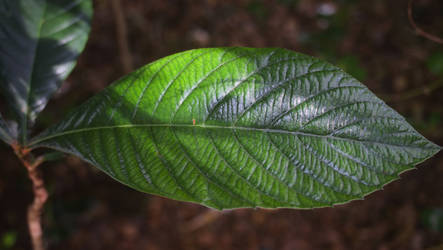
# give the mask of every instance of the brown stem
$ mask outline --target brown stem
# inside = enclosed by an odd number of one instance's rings
[[[127,27],[125,17],[122,6],[120,0],[111,0],[111,3],[114,14],[116,27],[117,39],[121,61],[123,68],[125,73],[130,73],[133,69],[133,65],[132,58],[129,47],[129,43],[127,37]]]
[[[41,223],[41,216],[43,212],[44,205],[48,197],[47,191],[44,185],[44,182],[41,173],[37,167],[41,163],[37,162],[31,165],[27,166],[29,178],[32,180],[33,185],[34,199],[33,203],[29,206],[27,215],[28,221],[29,230],[31,237],[34,250],[44,250],[43,237],[43,233]]]
[[[28,170],[28,176],[32,182],[33,186],[34,199],[32,204],[28,208],[27,214],[28,226],[32,244],[34,250],[45,250],[43,239],[43,232],[41,224],[41,216],[43,212],[44,205],[48,197],[47,191],[44,185],[44,181],[42,177],[41,172],[38,168],[44,161],[44,157],[40,157],[36,158],[32,155],[28,149],[16,145],[12,145],[16,154],[22,163]]]
[[[413,0],[410,0],[408,4],[408,18],[410,23],[415,30],[415,31],[417,34],[426,38],[437,43],[443,44],[443,39],[434,35],[430,34],[426,32],[417,25],[414,20],[412,14]]]

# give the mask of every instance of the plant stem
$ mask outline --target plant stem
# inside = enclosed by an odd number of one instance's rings
[[[127,28],[126,21],[122,6],[120,0],[111,0],[111,3],[114,14],[115,20],[116,29],[117,37],[117,41],[119,48],[119,52],[123,68],[125,73],[129,73],[133,71],[133,63],[131,53],[129,48],[129,44],[127,36]]]
[[[413,18],[412,12],[413,2],[415,0],[410,0],[408,4],[408,18],[410,23],[414,29],[417,34],[426,38],[437,43],[443,44],[443,38],[438,37],[429,33],[424,31],[424,30],[419,27],[418,27]]]
[[[44,205],[48,197],[47,191],[44,185],[44,182],[41,173],[37,167],[38,165],[28,167],[28,176],[32,181],[33,185],[34,199],[33,203],[29,206],[27,215],[28,221],[29,230],[31,237],[34,250],[44,250],[43,241],[43,233],[41,223],[41,216],[43,211]]]
[[[22,163],[28,171],[28,178],[32,181],[34,197],[33,203],[28,207],[27,216],[28,223],[28,227],[31,239],[32,245],[34,250],[45,250],[43,239],[43,232],[41,224],[41,216],[43,212],[44,205],[48,197],[47,191],[45,187],[41,172],[38,168],[44,161],[46,159],[43,157],[34,158],[28,149],[13,145],[14,150],[16,154]]]

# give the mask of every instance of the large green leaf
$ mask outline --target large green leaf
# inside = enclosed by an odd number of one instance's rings
[[[306,208],[328,206],[361,198],[397,178],[398,174],[409,169],[438,152],[440,148],[419,134],[397,113],[370,92],[366,87],[338,68],[312,57],[281,49],[216,48],[192,50],[167,57],[148,65],[125,77],[92,98],[62,121],[31,142],[31,147],[49,147],[76,155],[93,164],[117,180],[139,190],[179,200],[195,202],[216,208],[261,207],[283,207]]]
[[[90,28],[90,21],[92,13],[92,0],[0,0],[0,87],[6,99],[13,109],[19,123],[22,144],[26,141],[26,135],[28,131],[28,126],[34,122],[38,113],[42,111],[51,96],[60,86],[62,82],[72,70],[79,54],[84,48]]]
[[[9,128],[6,122],[3,118],[1,114],[0,115],[0,140],[3,140],[5,143],[10,144],[13,142],[13,138]]]

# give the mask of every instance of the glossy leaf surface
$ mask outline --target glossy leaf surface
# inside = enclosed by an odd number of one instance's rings
[[[29,125],[33,123],[38,113],[43,110],[48,101],[71,71],[79,54],[83,49],[87,40],[90,28],[90,21],[92,13],[92,0],[0,0],[0,86],[2,93],[13,109],[20,126],[21,141],[24,143]]]
[[[76,155],[96,166],[117,180],[138,190],[179,200],[195,202],[214,208],[263,207],[271,208],[280,207],[307,208],[329,206],[361,198],[397,178],[398,174],[409,169],[438,152],[440,148],[417,133],[402,117],[374,95],[363,85],[338,68],[315,58],[281,49],[219,48],[193,50],[169,56],[144,67],[118,81],[91,99],[58,124],[42,134],[31,143],[32,147],[49,147]]]

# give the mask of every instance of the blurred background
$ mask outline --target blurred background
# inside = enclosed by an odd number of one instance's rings
[[[406,118],[421,133],[439,145],[443,145],[443,45],[417,35],[408,19],[408,0],[336,0],[120,0],[96,0],[91,36],[85,51],[80,57],[77,67],[40,117],[36,126],[36,132],[59,120],[69,111],[132,69],[173,53],[194,48],[224,46],[281,47],[320,57],[341,67],[360,80]],[[120,184],[77,158],[68,156],[63,160],[43,164],[42,168],[50,196],[43,219],[46,239],[50,249],[138,249],[142,250],[185,249],[224,249],[284,250],[325,249],[443,249],[443,153],[419,165],[418,169],[402,174],[401,179],[370,195],[363,201],[356,201],[335,207],[310,210],[252,210],[246,209],[219,213],[198,205],[179,202],[134,191]],[[27,177],[25,168],[21,166],[10,148],[0,143],[0,249],[30,249],[26,220],[26,210],[32,199],[31,184]],[[413,18],[419,27],[436,36],[443,37],[443,0],[415,0],[413,7]]]

